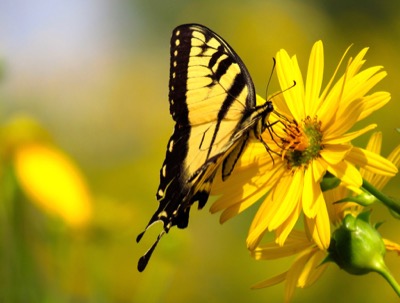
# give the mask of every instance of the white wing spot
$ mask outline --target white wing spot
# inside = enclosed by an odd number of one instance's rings
[[[178,55],[178,50],[175,50],[173,54],[176,58]]]
[[[178,66],[177,65],[177,61],[174,61],[173,64],[174,67]]]
[[[166,175],[166,166],[165,164],[162,168],[162,176],[165,177]]]
[[[180,30],[177,30],[176,32],[176,36],[179,36],[180,34]]]
[[[161,198],[162,197],[164,196],[164,191],[161,189],[159,189],[158,194]]]
[[[178,39],[176,40],[175,41],[175,45],[178,46],[179,46],[180,42],[180,40]]]
[[[174,72],[173,71],[172,78],[175,78],[176,77],[176,73]]]

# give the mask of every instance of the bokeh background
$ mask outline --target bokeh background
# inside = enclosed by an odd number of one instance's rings
[[[261,290],[249,290],[252,284],[281,272],[290,264],[290,259],[279,262],[256,262],[250,258],[244,242],[255,208],[221,226],[217,215],[210,215],[206,206],[202,212],[193,209],[189,228],[185,230],[174,229],[162,240],[145,272],[139,274],[136,269],[137,260],[149,246],[160,230],[160,225],[148,232],[139,245],[135,239],[157,207],[155,196],[166,145],[173,126],[168,103],[169,41],[172,28],[183,23],[201,23],[211,28],[227,40],[247,65],[259,94],[264,96],[274,54],[283,47],[291,54],[296,54],[304,71],[312,44],[319,39],[324,41],[326,62],[326,80],[330,76],[345,49],[353,43],[350,53],[354,55],[368,45],[367,66],[383,65],[389,73],[375,90],[386,90],[392,93],[392,102],[356,127],[376,122],[383,133],[383,154],[387,155],[400,141],[400,134],[394,130],[399,127],[400,99],[400,12],[397,1],[351,0],[200,1],[190,0],[158,1],[150,0],[114,1],[101,0],[39,1],[3,0],[0,4],[0,121],[3,136],[11,139],[13,148],[2,146],[0,220],[0,302],[281,302],[283,298],[283,285]],[[81,224],[75,224],[38,203],[15,175],[15,150],[26,137],[57,150],[74,163],[85,179],[74,183],[87,184],[89,198],[84,202],[91,210]],[[398,302],[398,298],[382,278],[375,274],[360,277],[350,276],[333,265],[313,287],[296,291],[293,302],[325,301],[366,302]],[[383,207],[375,206],[372,219],[386,221],[380,229],[384,236],[399,242],[398,224]],[[400,281],[400,258],[388,253],[386,260],[396,278]],[[384,191],[389,195],[400,197],[399,177],[395,177]],[[56,196],[65,197],[70,190],[51,184],[51,174],[44,190],[56,190]],[[279,89],[274,76],[269,88],[270,93]],[[356,144],[365,144],[369,136],[364,136]],[[74,210],[78,217],[80,209],[78,204]]]

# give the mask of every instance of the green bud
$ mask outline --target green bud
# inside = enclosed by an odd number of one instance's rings
[[[375,272],[381,275],[392,287],[396,293],[400,298],[400,286],[394,278],[387,267],[384,262],[384,257],[386,250],[385,245],[376,228],[381,224],[370,225],[370,211],[360,213],[356,218],[349,214],[344,218],[340,227],[333,233],[330,246],[328,249],[328,256],[323,262],[333,261],[341,268],[350,274],[361,275],[371,272]]]
[[[383,259],[386,249],[381,236],[375,228],[369,221],[370,212],[364,212],[355,217],[349,214],[344,218],[341,226],[333,233],[331,243],[328,250],[329,254],[329,260],[333,261],[341,268],[353,275],[362,275],[374,271],[380,271],[385,264]]]
[[[330,173],[328,171],[324,176],[320,184],[321,189],[323,192],[329,190],[336,188],[340,183],[342,181]]]
[[[334,261],[341,268],[351,274],[360,275],[368,273],[372,271],[376,271],[380,272],[385,265],[383,258],[386,252],[385,245],[380,235],[374,226],[371,225],[369,221],[370,212],[364,212],[355,217],[349,214],[344,218],[341,226],[333,233],[331,243],[328,250],[329,254],[328,260]]]

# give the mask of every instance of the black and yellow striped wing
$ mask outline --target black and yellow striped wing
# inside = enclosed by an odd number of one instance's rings
[[[167,147],[166,157],[160,172],[160,183],[156,196],[160,204],[146,228],[156,221],[163,221],[164,230],[147,253],[140,259],[138,268],[141,272],[145,267],[160,237],[173,226],[184,228],[188,225],[190,207],[196,201],[201,209],[206,203],[217,168],[222,164],[223,180],[229,176],[246,143],[250,128],[273,110],[269,101],[268,106],[256,107],[254,85],[246,68],[241,60],[231,47],[221,37],[202,25],[190,24],[177,27],[173,32],[171,40],[171,52],[169,94],[170,112],[176,123]],[[138,236],[138,242],[143,233]]]

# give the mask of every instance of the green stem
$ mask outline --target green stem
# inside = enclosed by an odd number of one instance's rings
[[[362,187],[381,201],[384,205],[397,214],[397,216],[400,216],[400,205],[390,198],[377,189],[371,184],[365,180],[363,180],[363,184]]]
[[[393,289],[400,298],[400,286],[392,275],[387,267],[383,264],[382,268],[378,269],[376,272],[380,274],[383,278],[384,277],[387,282],[391,285]]]

